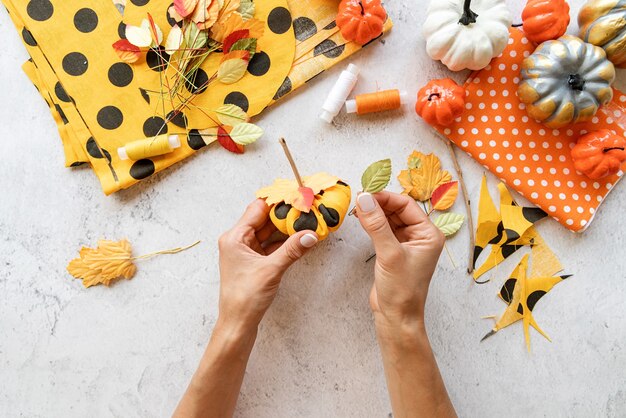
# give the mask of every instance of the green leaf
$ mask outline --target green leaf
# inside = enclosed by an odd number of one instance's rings
[[[241,79],[245,74],[249,62],[242,59],[236,58],[234,59],[230,59],[225,61],[219,66],[217,76],[217,80],[225,84],[231,84],[235,83]]]
[[[191,23],[186,26],[186,30],[182,32],[184,32],[184,38],[185,44],[188,49],[196,50],[204,48],[207,44],[208,38],[208,31],[200,30],[196,24]]]
[[[253,38],[244,38],[237,41],[231,46],[230,51],[240,50],[244,50],[250,52],[250,60],[256,51],[257,43],[257,39]]]
[[[246,20],[250,19],[254,16],[255,12],[255,5],[253,0],[241,0],[240,5],[238,11],[242,16],[243,19]]]
[[[231,139],[236,143],[242,145],[248,145],[254,142],[262,136],[264,132],[262,128],[250,123],[241,123],[234,127],[230,134]]]
[[[421,159],[416,157],[412,157],[409,159],[408,168],[411,169],[419,169],[421,166]]]
[[[461,227],[465,219],[464,215],[450,212],[449,213],[445,213],[437,217],[434,223],[443,233],[447,237],[454,235]]]
[[[248,117],[245,111],[238,106],[233,104],[228,104],[222,106],[215,110],[218,120],[224,125],[230,126],[234,127],[240,124],[248,121]]]
[[[389,183],[392,171],[391,161],[390,159],[386,159],[374,163],[369,166],[362,175],[361,182],[364,192],[375,193],[382,191]]]

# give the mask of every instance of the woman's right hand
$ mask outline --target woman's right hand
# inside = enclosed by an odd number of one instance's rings
[[[423,330],[424,316],[424,308],[430,282],[443,247],[445,239],[443,235],[414,200],[407,196],[389,192],[381,192],[376,194],[362,193],[357,197],[357,215],[362,226],[372,239],[376,253],[375,278],[370,297],[370,304],[375,316],[377,326],[387,328],[400,329],[417,327]]]

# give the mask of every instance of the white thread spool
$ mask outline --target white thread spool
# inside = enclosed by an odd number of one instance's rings
[[[353,64],[349,64],[348,68],[342,72],[339,78],[334,85],[322,107],[322,113],[320,114],[320,118],[328,123],[332,123],[333,119],[340,111],[349,95],[355,86],[358,80],[359,68]]]

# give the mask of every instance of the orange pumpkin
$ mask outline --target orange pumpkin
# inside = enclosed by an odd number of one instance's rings
[[[585,134],[578,138],[576,146],[571,150],[571,154],[576,170],[595,180],[611,175],[615,174],[619,171],[622,164],[626,159],[626,139],[613,133],[607,129],[603,129]]]
[[[534,43],[539,44],[549,40],[560,38],[565,32],[570,21],[570,8],[568,4],[565,0],[529,0],[526,5],[522,13],[523,28],[527,38]]]
[[[415,107],[416,113],[424,119],[429,124],[433,126],[448,126],[452,124],[456,118],[460,116],[465,110],[465,97],[466,93],[464,88],[451,79],[448,78],[432,80],[417,93],[417,102]]]
[[[387,18],[386,12],[380,0],[342,0],[339,5],[338,13],[336,18],[336,22],[340,30],[343,37],[348,41],[353,41],[360,45],[364,45],[373,39],[381,35],[383,30],[383,25]]]

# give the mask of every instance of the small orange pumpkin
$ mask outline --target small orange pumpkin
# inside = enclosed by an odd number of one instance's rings
[[[380,0],[342,0],[339,5],[338,13],[336,18],[336,22],[340,30],[343,37],[348,41],[353,41],[360,45],[364,45],[373,39],[381,35],[383,30],[383,26],[387,18],[387,14]]]
[[[565,33],[570,21],[570,8],[568,4],[565,0],[529,0],[526,5],[522,13],[523,28],[527,38],[534,43],[539,44],[549,40],[560,38]]]
[[[417,102],[415,107],[416,113],[424,119],[429,124],[433,126],[448,126],[452,124],[456,118],[460,116],[465,110],[465,88],[459,85],[450,78],[432,80],[417,93]]]
[[[622,164],[626,159],[626,139],[606,129],[603,129],[582,135],[578,138],[576,146],[571,150],[571,154],[576,170],[584,174],[591,179],[597,180],[607,176],[615,174],[619,171]]]

